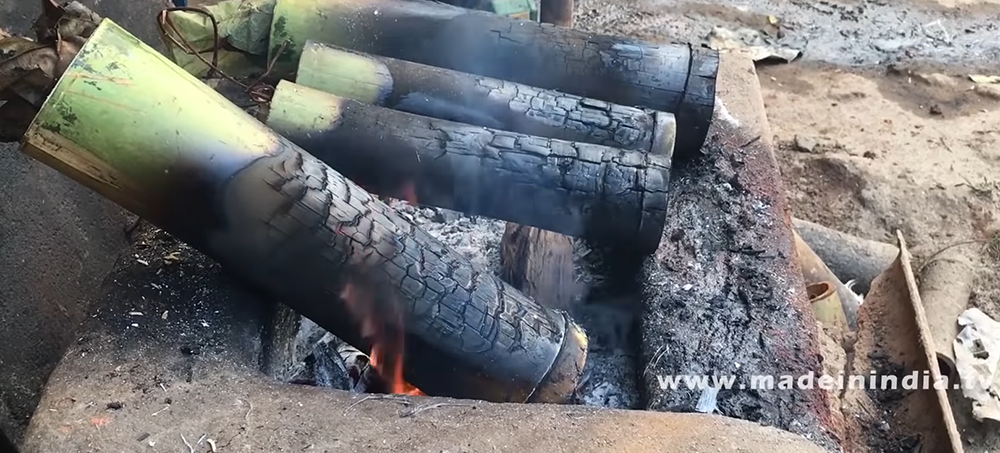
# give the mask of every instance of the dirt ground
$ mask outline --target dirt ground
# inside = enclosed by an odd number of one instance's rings
[[[897,228],[905,235],[918,265],[941,249],[953,246],[980,264],[971,304],[1000,320],[1000,293],[992,282],[999,268],[997,250],[1000,153],[1000,85],[979,86],[970,79],[971,74],[1000,75],[998,27],[1000,8],[995,2],[914,0],[899,2],[852,0],[833,1],[759,0],[702,3],[667,0],[585,0],[577,5],[577,27],[599,32],[630,35],[651,40],[685,40],[704,43],[714,27],[758,30],[768,44],[802,50],[800,58],[788,64],[759,64],[760,82],[787,194],[795,216],[868,239],[892,242]],[[995,432],[997,425],[981,425],[959,417],[968,452],[999,451],[1000,444],[982,433]]]

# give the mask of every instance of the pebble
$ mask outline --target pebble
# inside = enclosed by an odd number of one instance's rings
[[[813,138],[796,135],[794,139],[794,146],[795,150],[808,153],[813,153],[817,152],[818,145],[819,145],[817,140]]]

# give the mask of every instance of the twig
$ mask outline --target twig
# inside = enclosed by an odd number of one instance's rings
[[[652,367],[658,363],[658,362],[666,352],[667,346],[663,344],[657,351],[654,355],[653,360],[644,368],[643,376],[647,376],[649,371]]]
[[[475,405],[466,403],[451,403],[444,402],[440,403],[436,403],[422,406],[406,411],[400,411],[400,418],[404,418],[413,416],[418,413],[427,410],[443,407],[471,407],[475,408]]]
[[[169,409],[171,405],[167,405],[162,409],[155,412],[150,415],[155,416]]]
[[[254,408],[252,402],[248,400],[247,399],[247,403],[249,404],[249,409],[245,415],[244,420],[247,423],[249,423],[249,417]]]
[[[203,434],[196,444],[195,443],[195,447],[196,447],[200,446],[207,436],[207,434]]]
[[[943,137],[939,137],[939,141],[946,149],[949,153],[953,153],[953,151],[951,147],[949,146],[945,140],[946,139],[942,136]]]
[[[220,45],[220,40],[217,21],[212,14],[207,11],[194,7],[176,7],[163,10],[157,17],[157,23],[161,36],[182,49],[188,54],[193,55],[209,67],[208,79],[217,73],[225,78],[239,85],[245,89],[249,89],[249,87],[233,77],[227,74],[218,67],[218,52]],[[201,54],[202,52],[197,51],[176,27],[167,14],[173,11],[182,11],[195,12],[206,15],[212,21],[214,34],[213,39],[214,40],[212,62],[207,61]],[[176,38],[165,30],[168,25],[175,35],[176,33]]]
[[[389,400],[398,402],[404,406],[408,406],[413,403],[405,396],[391,395],[369,395],[353,403],[345,409],[344,414],[346,415],[347,412],[356,406],[364,402],[371,400]]]
[[[746,143],[740,146],[741,149],[744,149],[760,140],[763,137],[759,135],[757,136]]]
[[[191,446],[189,442],[188,442],[183,434],[179,435],[181,436],[182,440],[185,445],[189,449],[189,453],[194,453],[195,451],[193,446]]]
[[[215,441],[212,439],[207,439],[207,441],[209,444],[213,453],[216,452],[217,452],[217,447]]]
[[[946,251],[959,246],[989,242],[990,241],[976,240],[968,240],[951,244],[937,251],[928,257],[918,268],[914,274],[920,274],[925,267],[931,263],[934,262],[936,257],[937,257]]]

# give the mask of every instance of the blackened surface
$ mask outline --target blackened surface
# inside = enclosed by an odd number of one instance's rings
[[[541,379],[557,354],[563,330],[562,317],[545,309],[508,286],[490,271],[478,268],[323,163],[293,148],[286,148],[274,155],[260,159],[238,173],[223,192],[222,205],[230,218],[229,229],[208,242],[216,258],[247,281],[255,283],[328,330],[366,351],[363,315],[376,314],[383,320],[392,319],[389,309],[399,314],[406,333],[406,379],[428,393],[503,400],[520,398]],[[347,286],[370,297],[344,297]],[[373,306],[379,307],[377,313],[369,313]]]
[[[432,2],[419,1],[330,2],[323,14],[305,12],[326,23],[326,30],[336,30],[325,36],[293,36],[294,30],[274,29],[273,45],[289,39],[293,46],[301,47],[309,38],[369,53],[477,74],[631,106],[638,106],[678,114],[678,156],[695,153],[703,142],[712,119],[718,58],[714,51],[693,50],[689,44],[655,45],[627,38],[601,35],[529,21],[523,21]]]
[[[706,143],[704,158],[676,170],[669,197],[667,224],[659,251],[646,264],[641,277],[645,295],[645,312],[643,316],[643,383],[650,410],[693,411],[703,391],[686,387],[682,380],[676,390],[662,389],[660,379],[675,376],[736,376],[734,387],[718,391],[718,412],[728,416],[760,422],[802,434],[833,449],[835,444],[825,433],[830,414],[821,389],[751,389],[751,376],[800,376],[821,370],[815,339],[815,322],[805,299],[801,277],[794,261],[789,213],[781,193],[778,170],[770,151],[753,137],[747,137],[727,125],[720,125]]]
[[[404,198],[399,190],[411,183],[418,203],[542,228],[564,234],[648,252],[659,242],[664,213],[670,162],[661,156],[589,144],[556,140],[488,129],[412,115],[346,100],[340,121],[333,129],[302,132],[277,129],[291,140],[367,189],[379,194]]]

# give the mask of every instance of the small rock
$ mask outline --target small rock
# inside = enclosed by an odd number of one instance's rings
[[[984,84],[975,86],[975,91],[982,96],[994,99],[1000,100],[1000,84]]]
[[[870,159],[875,159],[877,156],[877,154],[871,151],[866,151],[865,153],[864,151],[863,157]]]
[[[796,135],[794,139],[794,146],[797,151],[803,152],[812,153],[816,152],[818,145],[818,141],[815,139]]]
[[[933,115],[941,115],[943,112],[939,104],[934,104],[930,106],[929,112]]]
[[[930,74],[924,74],[918,73],[914,74],[914,78],[928,85],[946,87],[954,87],[958,85],[958,81],[954,78],[945,74],[936,73]]]
[[[461,218],[461,214],[457,212],[441,208],[437,208],[433,218],[434,222],[443,223],[448,223],[453,222]]]
[[[878,429],[884,432],[889,432],[891,429],[890,425],[884,420],[882,420],[879,425]]]
[[[117,401],[113,401],[106,404],[107,409],[114,410],[119,410],[123,408],[124,404],[121,402]]]

